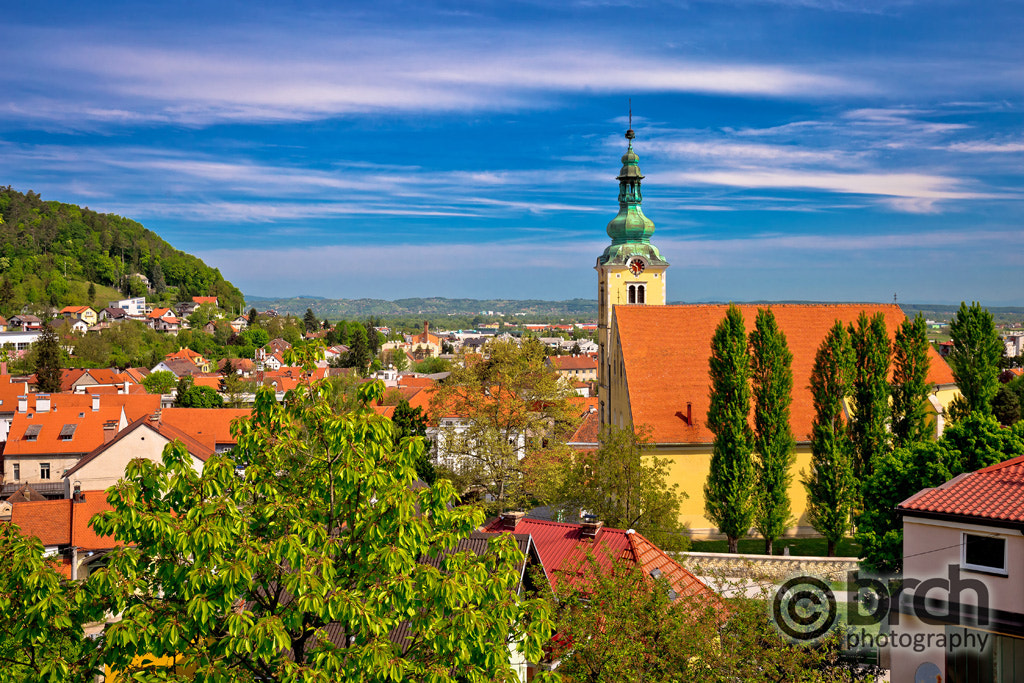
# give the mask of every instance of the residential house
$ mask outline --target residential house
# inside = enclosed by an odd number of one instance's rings
[[[202,372],[207,373],[211,372],[213,365],[211,361],[207,359],[201,354],[186,347],[178,350],[165,356],[165,360],[185,360],[190,362],[200,368]]]
[[[108,308],[113,309],[123,309],[127,315],[133,317],[142,317],[146,315],[147,311],[146,301],[145,297],[137,297],[116,301],[108,302]]]
[[[90,389],[101,387],[115,388],[114,393],[130,393],[130,386],[138,384],[133,374],[119,372],[115,369],[77,369],[62,369],[61,392],[90,393]]]
[[[903,520],[903,582],[911,589],[930,579],[935,586],[923,595],[902,593],[897,604],[899,625],[890,627],[920,642],[937,642],[941,637],[946,646],[890,648],[892,681],[926,680],[930,681],[1006,683],[1024,681],[1024,552],[1024,455],[974,472],[962,474],[937,487],[923,490],[899,504],[897,509]]]
[[[117,307],[106,307],[99,312],[98,317],[98,321],[103,322],[119,322],[127,319],[129,315],[125,309]]]
[[[597,359],[588,355],[572,355],[570,356],[551,356],[546,359],[546,363],[557,371],[559,375],[573,382],[588,382],[597,380]]]
[[[168,423],[162,417],[161,411],[151,415],[140,417],[119,432],[110,440],[100,445],[83,457],[63,475],[66,497],[71,498],[75,490],[105,490],[124,477],[127,466],[133,459],[144,458],[159,464],[165,446],[173,442],[180,442],[185,446],[192,459],[191,463],[196,472],[201,472],[204,463],[215,452],[214,448],[200,442],[191,435]]]
[[[14,328],[18,328],[22,331],[28,332],[29,331],[41,330],[43,324],[41,319],[34,315],[28,314],[20,314],[11,317],[9,320],[9,327]]]
[[[239,315],[229,323],[232,328],[234,332],[239,333],[247,329],[248,325],[248,318],[245,316]]]
[[[65,319],[71,321],[81,321],[85,323],[85,329],[97,323],[97,313],[90,306],[66,306],[60,311],[60,315]]]
[[[4,452],[5,483],[0,497],[5,497],[27,482],[47,497],[64,497],[64,492],[59,478],[84,456],[129,424],[123,406],[103,403],[100,396],[84,396],[77,400],[71,395],[63,395],[55,402],[49,394],[35,394],[31,405],[20,397],[18,409],[13,418]]]
[[[665,579],[671,601],[683,598],[711,607],[716,614],[727,615],[728,608],[722,598],[694,575],[638,532],[605,527],[602,522],[564,523],[531,518],[522,512],[510,512],[493,520],[482,530],[487,534],[512,533],[518,542],[524,536],[530,539],[526,546],[531,552],[524,552],[529,565],[538,566],[553,594],[557,597],[571,590],[586,590],[589,566],[603,573],[610,573],[620,566],[633,567],[651,583],[657,579]],[[559,663],[556,658],[537,663],[526,663],[528,681],[539,671],[556,669]]]
[[[187,375],[193,376],[203,374],[203,370],[191,361],[183,359],[177,358],[175,359],[169,359],[162,361],[152,368],[150,372],[168,371],[175,375],[175,377],[180,378]]]
[[[4,316],[0,315],[0,332],[6,332],[8,328],[8,321]]]
[[[708,368],[713,333],[728,309],[726,305],[614,306],[606,365],[599,368],[601,424],[650,427],[651,452],[669,460],[668,483],[677,484],[688,496],[681,507],[681,521],[687,523],[696,538],[717,535],[717,530],[705,514],[703,488],[709,472],[714,436],[706,423],[711,386]],[[809,471],[811,426],[814,414],[809,378],[818,347],[836,321],[852,324],[862,312],[870,316],[882,313],[891,340],[905,316],[897,305],[859,304],[815,305],[775,304],[768,306],[744,305],[739,307],[748,330],[753,329],[758,308],[771,308],[792,354],[793,387],[790,426],[796,441],[796,459],[792,472]],[[950,368],[938,354],[930,350],[930,368],[927,380],[930,387],[932,418],[938,429],[951,400],[958,394]],[[814,534],[806,515],[806,490],[795,475],[788,491],[796,524],[789,534]]]
[[[146,324],[158,332],[162,332],[176,334],[180,328],[180,322],[171,309],[165,308],[156,308],[146,315]]]
[[[18,526],[23,535],[38,538],[44,547],[44,553],[58,561],[58,569],[68,580],[84,579],[110,549],[118,544],[112,537],[99,537],[89,523],[96,514],[111,509],[104,490],[90,491],[78,491],[72,499],[0,503],[0,523],[7,521]],[[6,520],[5,507],[11,512]]]

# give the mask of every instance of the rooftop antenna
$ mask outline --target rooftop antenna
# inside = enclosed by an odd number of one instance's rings
[[[897,302],[897,293],[894,292],[893,299],[893,303],[896,304]]]

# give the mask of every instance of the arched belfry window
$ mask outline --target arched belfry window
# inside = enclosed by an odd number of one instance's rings
[[[637,299],[636,303],[641,304],[645,304],[645,285],[637,285]]]
[[[633,304],[637,303],[637,297],[636,286],[632,284],[628,286],[628,303]]]

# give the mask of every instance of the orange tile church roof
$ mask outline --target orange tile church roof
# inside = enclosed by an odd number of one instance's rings
[[[622,351],[633,424],[651,426],[654,443],[712,443],[713,435],[706,427],[710,388],[708,365],[714,331],[727,312],[728,305],[679,305],[675,306],[615,306],[613,327]],[[796,441],[809,441],[814,412],[809,388],[811,371],[817,349],[837,319],[846,324],[856,321],[862,310],[870,316],[882,312],[891,339],[906,317],[896,304],[772,304],[771,308],[793,354],[793,402],[791,408],[791,424]],[[949,384],[954,382],[949,367],[933,348],[929,350],[931,365],[928,381],[935,384]],[[748,335],[753,328],[758,305],[740,305]],[[686,424],[687,403],[692,404],[693,424]]]

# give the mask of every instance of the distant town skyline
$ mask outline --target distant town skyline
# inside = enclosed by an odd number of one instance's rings
[[[617,211],[617,181],[630,97],[644,184],[644,211],[658,227],[652,238],[671,265],[666,280],[670,301],[816,300],[942,303],[977,300],[989,306],[1024,305],[1024,6],[1014,1],[800,0],[504,2],[183,2],[172,5],[120,0],[94,5],[42,0],[6,7],[0,78],[0,184],[136,219],[180,249],[199,255],[249,295],[279,297],[304,294],[335,298],[596,298],[595,260],[608,242],[604,227]]]

